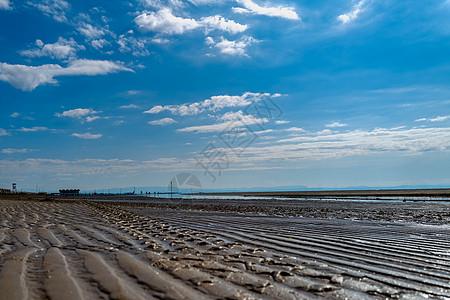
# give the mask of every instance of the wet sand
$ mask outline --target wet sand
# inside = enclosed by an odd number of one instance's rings
[[[225,205],[219,201],[176,200],[166,203],[159,201],[144,203],[121,203],[61,200],[3,199],[0,204],[0,299],[262,299],[450,299],[450,237],[449,233],[450,203],[382,203],[327,201],[253,201],[231,200]]]

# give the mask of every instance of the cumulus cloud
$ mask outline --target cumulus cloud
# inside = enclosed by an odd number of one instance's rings
[[[148,122],[148,124],[155,125],[164,126],[176,123],[176,121],[174,119],[170,118],[165,118],[161,119]]]
[[[70,62],[67,67],[62,67],[57,64],[49,64],[38,66],[14,65],[6,63],[0,63],[0,80],[10,83],[14,87],[26,91],[31,91],[40,85],[51,84],[56,84],[59,82],[54,78],[60,76],[68,76],[85,75],[89,76],[100,75],[104,75],[121,71],[132,71],[131,69],[124,67],[122,63],[102,60],[95,60],[79,59]]]
[[[225,108],[240,107],[247,106],[251,104],[262,100],[266,98],[272,98],[279,97],[281,94],[259,93],[255,93],[247,92],[239,96],[220,95],[209,98],[200,102],[189,103],[178,105],[169,105],[163,106],[157,105],[143,113],[155,114],[160,113],[164,111],[168,111],[172,113],[172,114],[184,116],[189,115],[195,115],[206,111],[215,112]]]
[[[290,121],[282,120],[278,120],[274,122],[276,123],[275,124],[279,125],[282,124],[286,124],[290,123]]]
[[[76,109],[69,110],[62,112],[64,113],[56,113],[55,115],[59,117],[68,117],[78,119],[82,121],[80,122],[91,122],[95,120],[100,118],[101,117],[94,115],[102,112],[95,111],[90,108],[78,108]]]
[[[2,128],[0,128],[0,136],[7,136],[11,134],[6,130]]]
[[[245,115],[241,110],[236,112],[229,112],[225,114],[219,118],[219,123],[208,125],[193,126],[179,129],[176,131],[181,132],[193,132],[198,133],[219,132],[235,128],[239,128],[245,126],[256,125],[254,124],[260,125],[268,122],[268,118],[259,118],[252,115]]]
[[[239,13],[244,13],[260,15],[264,15],[272,17],[277,17],[294,20],[298,20],[300,19],[298,15],[293,7],[282,6],[274,7],[264,7],[257,4],[251,0],[238,0],[236,1],[244,7],[233,7],[234,12]]]
[[[214,15],[216,16],[212,16],[201,18],[200,22],[205,28],[205,32],[208,33],[213,30],[219,30],[228,32],[234,34],[239,33],[244,31],[249,27],[246,25],[244,25],[236,22],[232,20],[228,20],[223,17],[219,15]]]
[[[70,11],[70,7],[69,3],[64,0],[42,0],[38,1],[28,1],[27,4],[40,10],[41,12],[59,22],[67,22],[66,13]]]
[[[155,12],[145,12],[136,17],[134,21],[142,31],[151,31],[166,34],[183,34],[184,32],[192,30],[199,27],[201,25],[194,19],[184,18],[180,17],[176,17],[169,8],[165,8]]]
[[[86,122],[91,122],[95,120],[100,119],[100,117],[98,116],[87,116],[86,118]]]
[[[296,127],[292,127],[285,129],[285,131],[292,132],[304,132],[306,131],[302,128]]]
[[[73,133],[72,136],[77,137],[83,139],[98,139],[102,137],[102,134],[98,134],[84,133]]]
[[[92,40],[90,44],[91,44],[91,46],[97,50],[103,49],[106,46],[110,44],[109,42],[104,39],[95,39],[97,40]]]
[[[25,149],[27,148],[22,149],[6,148],[0,151],[3,154],[8,154],[23,153],[27,153],[35,151],[39,151],[38,150],[34,149]]]
[[[329,124],[324,125],[329,128],[334,128],[345,127],[349,125],[338,122],[333,122]]]
[[[145,6],[154,8],[159,9],[170,7],[176,9],[181,8],[186,6],[184,2],[181,0],[141,0],[139,1],[145,5]]]
[[[105,31],[102,29],[94,26],[88,23],[82,23],[77,29],[79,32],[87,38],[90,39],[97,39],[105,35]]]
[[[8,0],[0,0],[0,10],[10,10],[12,9],[11,4],[12,3]]]
[[[360,0],[358,3],[353,6],[351,11],[345,14],[339,15],[337,18],[338,20],[344,24],[352,21],[355,19],[356,19],[363,9],[363,7],[367,1],[368,0]]]
[[[57,42],[50,44],[44,44],[41,40],[37,39],[35,43],[37,48],[29,50],[24,50],[20,52],[21,55],[29,57],[41,57],[46,56],[59,59],[73,58],[76,56],[76,52],[80,50],[85,50],[85,47],[83,45],[79,45],[72,37],[68,40],[61,37],[59,37]]]
[[[246,48],[251,45],[258,42],[257,40],[252,37],[243,35],[239,40],[230,41],[222,36],[218,42],[211,37],[207,37],[204,42],[211,48],[217,48],[220,53],[228,55],[247,56],[246,52]]]
[[[150,41],[149,39],[145,38],[136,38],[132,36],[133,32],[131,29],[130,31],[125,34],[120,35],[117,41],[117,43],[119,46],[119,51],[122,52],[128,52],[135,56],[146,56],[150,55],[150,53],[147,48],[147,46]]]

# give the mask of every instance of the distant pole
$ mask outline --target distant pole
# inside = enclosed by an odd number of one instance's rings
[[[170,183],[171,190],[170,188],[171,201],[172,199],[172,194],[173,196],[172,191],[172,180]]]

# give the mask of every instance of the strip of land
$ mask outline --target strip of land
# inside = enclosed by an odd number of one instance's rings
[[[450,198],[450,189],[378,189],[374,190],[334,190],[312,191],[280,191],[246,192],[225,192],[203,193],[197,193],[193,195],[228,196],[236,196],[259,197],[275,197],[298,198],[322,198],[327,197],[331,198],[342,197],[419,197],[442,198]]]

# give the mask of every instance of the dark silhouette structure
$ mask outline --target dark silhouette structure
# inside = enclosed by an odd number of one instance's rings
[[[79,195],[80,190],[78,189],[60,189],[59,191],[61,196],[79,196],[80,194]]]

